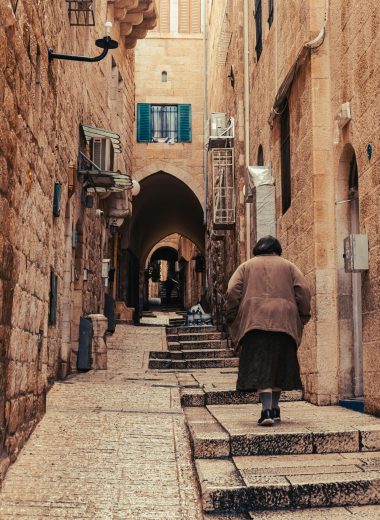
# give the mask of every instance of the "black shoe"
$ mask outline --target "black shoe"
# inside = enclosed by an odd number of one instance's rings
[[[274,408],[271,410],[271,414],[274,421],[281,421],[280,410],[280,408]]]
[[[262,410],[260,419],[258,420],[258,424],[262,426],[272,426],[274,423],[274,419],[273,421],[271,410],[267,409],[267,410]]]

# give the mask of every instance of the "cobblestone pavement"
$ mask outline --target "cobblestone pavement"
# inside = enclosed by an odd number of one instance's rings
[[[0,494],[0,518],[20,520],[44,519],[97,520],[199,520],[203,519],[191,462],[188,442],[175,374],[150,374],[146,369],[149,350],[165,348],[165,328],[137,327],[119,324],[114,336],[109,339],[108,370],[76,375],[61,383],[56,383],[48,395],[47,413],[32,435],[13,466],[9,469]]]

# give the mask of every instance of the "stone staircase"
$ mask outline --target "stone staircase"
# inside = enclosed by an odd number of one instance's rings
[[[238,366],[239,359],[234,356],[233,350],[229,348],[228,341],[222,333],[217,331],[215,327],[209,326],[196,326],[188,327],[185,326],[181,327],[173,327],[167,329],[168,351],[154,351],[150,352],[149,363],[149,369],[161,369],[186,370],[216,368],[233,368]]]
[[[200,486],[204,512],[251,512],[266,510],[364,505],[380,503],[380,420],[370,416],[336,407],[317,407],[305,402],[281,403],[282,422],[270,428],[264,428],[257,425],[261,405],[214,405],[184,409],[190,434],[195,464]],[[367,518],[380,518],[380,507],[375,513],[379,515]],[[327,512],[325,518],[331,518]]]
[[[314,519],[318,520],[363,518],[373,520],[380,518],[380,419],[338,406],[318,407],[303,401],[301,392],[284,392],[280,401],[282,421],[271,427],[260,427],[257,423],[261,408],[256,394],[237,392],[235,388],[238,362],[229,348],[225,337],[213,327],[167,327],[168,351],[151,352],[149,366],[153,368],[190,369],[176,374],[192,448],[192,454],[200,489],[205,520],[245,520]]]

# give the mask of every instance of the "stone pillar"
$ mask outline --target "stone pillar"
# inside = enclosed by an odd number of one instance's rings
[[[107,346],[105,340],[105,334],[108,327],[108,321],[106,317],[101,314],[92,314],[88,316],[91,320],[93,328],[92,353],[93,360],[92,367],[95,370],[107,370]]]

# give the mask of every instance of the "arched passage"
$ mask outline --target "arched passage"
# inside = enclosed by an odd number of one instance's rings
[[[128,305],[138,307],[140,313],[142,306],[144,290],[144,278],[143,274],[146,260],[149,253],[159,241],[172,234],[176,233],[187,238],[196,245],[200,252],[204,255],[205,247],[205,231],[203,209],[198,198],[190,187],[178,178],[163,171],[159,171],[145,178],[140,181],[141,190],[139,195],[133,199],[133,209],[129,229],[128,254],[131,259],[129,270],[133,276],[129,276],[128,299]]]

